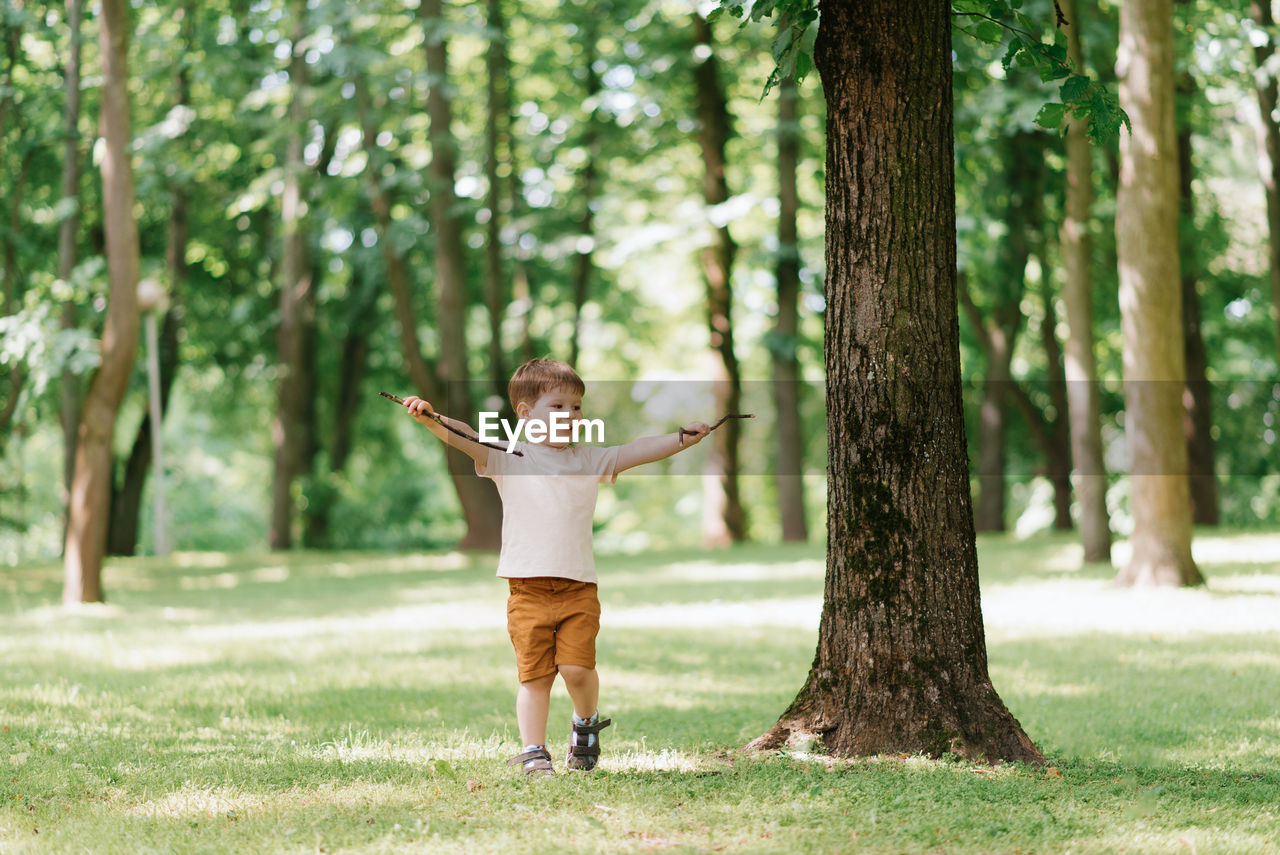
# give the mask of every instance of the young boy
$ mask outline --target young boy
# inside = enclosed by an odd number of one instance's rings
[[[566,764],[569,769],[593,770],[600,752],[598,733],[612,722],[598,717],[599,678],[595,669],[595,641],[599,628],[600,609],[592,548],[592,518],[600,483],[614,483],[619,472],[665,458],[701,441],[709,432],[708,425],[696,421],[680,431],[609,447],[578,447],[565,442],[563,434],[582,419],[583,381],[567,363],[537,358],[519,367],[509,382],[509,398],[532,441],[517,443],[518,457],[449,432],[427,414],[435,412],[428,401],[412,396],[404,400],[408,412],[446,444],[459,448],[474,459],[477,474],[493,479],[503,500],[502,540],[497,575],[509,580],[508,629],[516,655],[519,679],[516,712],[524,752],[511,759],[507,765],[522,764],[527,776],[554,775],[554,767],[545,743],[550,694],[557,673],[562,677],[575,707]],[[479,436],[467,423],[448,418],[448,424],[474,438]]]

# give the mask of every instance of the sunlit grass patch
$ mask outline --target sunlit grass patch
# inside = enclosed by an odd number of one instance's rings
[[[777,852],[1277,852],[1280,793],[1280,536],[1251,534],[1202,537],[1196,551],[1210,585],[1195,591],[1153,592],[1115,590],[1112,566],[1086,565],[1072,537],[979,540],[992,677],[1004,700],[1051,759],[1052,771],[917,757],[834,759],[816,750],[755,757],[737,749],[770,726],[798,689],[812,659],[823,579],[821,546],[600,557],[605,616],[600,645],[605,754],[596,773],[530,783],[504,761],[520,750],[513,714],[515,682],[504,622],[505,585],[494,577],[494,556],[344,554],[192,554],[111,563],[106,574],[110,604],[66,610],[57,604],[60,568],[0,568],[0,852],[98,853]],[[549,746],[561,765],[568,738],[569,699],[559,687],[553,697]]]

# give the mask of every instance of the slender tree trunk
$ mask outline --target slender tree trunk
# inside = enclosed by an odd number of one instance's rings
[[[1075,489],[1079,507],[1079,524],[1086,562],[1110,562],[1111,538],[1106,501],[1106,476],[1103,464],[1100,393],[1097,378],[1093,324],[1091,210],[1094,198],[1091,148],[1084,122],[1069,122],[1066,133],[1067,166],[1065,211],[1060,238],[1064,269],[1063,297],[1068,331],[1065,349],[1065,370],[1072,460],[1075,472]],[[1066,28],[1069,56],[1079,69],[1085,69],[1080,34],[1082,26],[1075,0],[1058,0],[1070,24]]]
[[[799,157],[799,89],[793,77],[779,82],[778,151],[779,195],[778,250],[776,269],[778,311],[774,326],[771,353],[775,407],[777,415],[777,446],[776,473],[777,497],[783,540],[803,542],[809,538],[804,500],[802,428],[800,414],[801,377],[798,357],[799,329],[800,260],[797,218],[799,207],[797,176]]]
[[[21,210],[25,187],[33,156],[36,150],[34,146],[28,146],[22,156],[18,168],[18,173],[10,189],[7,237],[4,242],[3,259],[0,263],[0,275],[3,279],[3,295],[0,299],[0,318],[14,313],[23,290],[19,284],[19,273],[17,259],[17,237],[21,229]],[[4,381],[8,387],[0,409],[0,454],[3,451],[25,378],[20,365],[12,365]]]
[[[858,755],[895,752],[955,753],[974,759],[1043,762],[1042,756],[1001,701],[988,676],[962,410],[956,283],[950,4],[940,0],[824,3],[814,55],[827,101],[826,216],[826,336],[829,511],[826,588],[816,656],[805,686],[774,728],[754,744],[763,747],[815,737],[834,755]]]
[[[1272,299],[1271,310],[1275,327],[1277,347],[1280,351],[1280,119],[1277,115],[1278,98],[1280,94],[1276,74],[1269,68],[1277,49],[1275,38],[1272,34],[1275,24],[1271,0],[1251,0],[1251,13],[1255,23],[1269,36],[1264,43],[1254,48],[1256,64],[1255,85],[1260,111],[1260,122],[1257,134],[1261,156],[1259,160],[1262,180],[1265,188],[1269,241],[1270,278]]]
[[[718,413],[740,411],[741,377],[733,340],[731,271],[737,248],[726,225],[712,229],[712,243],[701,251],[700,260],[706,287],[706,300],[710,342],[717,357],[713,385]],[[728,201],[729,195],[725,171],[725,149],[730,132],[726,98],[719,74],[710,24],[701,15],[693,14],[695,45],[707,48],[706,58],[695,63],[699,139],[704,165],[703,196],[708,209]],[[707,546],[722,546],[746,540],[746,521],[739,490],[739,467],[740,424],[732,419],[712,436],[712,447],[704,472],[703,540]]]
[[[1040,328],[1041,339],[1046,356],[1048,377],[1047,382],[1050,404],[1055,415],[1052,420],[1044,419],[1047,443],[1044,448],[1048,476],[1053,486],[1055,514],[1054,530],[1067,532],[1073,528],[1071,515],[1070,442],[1067,421],[1068,406],[1062,349],[1057,337],[1058,316],[1054,296],[1047,272],[1049,268],[1042,240],[1036,240],[1039,245],[1035,251],[1040,260],[1040,288],[1044,310],[1044,318]]]
[[[490,40],[486,56],[487,76],[486,167],[488,183],[486,203],[489,211],[489,219],[486,225],[486,293],[490,330],[488,355],[491,394],[501,401],[506,401],[507,372],[502,330],[509,290],[505,277],[502,238],[504,208],[509,208],[505,186],[512,182],[510,125],[511,119],[509,65],[507,53],[507,29],[502,0],[487,0],[487,23]]]
[[[1041,148],[1034,134],[1024,132],[1008,136],[1003,146],[1002,160],[1006,166],[1006,235],[1001,254],[1001,263],[989,288],[991,295],[991,321],[985,335],[978,336],[985,347],[987,371],[983,386],[984,395],[980,411],[979,457],[978,464],[979,497],[975,517],[977,531],[1004,531],[1006,527],[1006,438],[1009,406],[1013,380],[1011,366],[1014,347],[1023,322],[1021,303],[1025,289],[1027,265],[1030,257],[1031,232],[1038,218]]]
[[[1182,122],[1179,127],[1177,141],[1179,170],[1180,244],[1185,250],[1182,259],[1181,284],[1186,372],[1186,385],[1183,398],[1186,411],[1184,427],[1188,450],[1189,482],[1193,521],[1197,525],[1216,526],[1219,522],[1218,495],[1215,472],[1216,449],[1212,434],[1212,402],[1211,387],[1207,377],[1208,358],[1201,327],[1202,318],[1196,271],[1194,209],[1192,190],[1193,169],[1192,158],[1192,134],[1188,123]],[[1186,100],[1195,96],[1195,85],[1189,73],[1179,75],[1179,96]]]
[[[114,484],[111,499],[107,551],[109,555],[123,556],[136,554],[139,531],[140,512],[144,489],[152,461],[152,425],[149,416],[142,419],[123,469],[123,480],[116,489]],[[175,312],[171,309],[165,316],[161,329],[159,361],[162,421],[167,408],[177,366],[178,335],[180,325]]]
[[[20,107],[14,95],[14,79],[20,56],[21,36],[20,27],[6,23],[0,24],[0,34],[3,38],[6,61],[5,75],[0,95],[0,134],[4,134],[12,125],[16,130],[16,148],[22,151],[17,173],[11,181],[8,195],[7,230],[0,255],[0,317],[8,316],[15,311],[19,295],[17,261],[17,238],[21,225],[21,202],[34,149],[25,138],[25,126]],[[0,455],[4,449],[24,381],[24,375],[19,364],[6,369],[0,382]],[[22,9],[22,0],[18,0],[17,8]]]
[[[581,350],[582,314],[590,295],[594,271],[593,259],[594,247],[594,207],[598,190],[597,183],[599,140],[598,98],[601,88],[600,77],[596,70],[598,29],[596,15],[589,14],[585,23],[583,40],[585,77],[585,103],[589,108],[585,121],[582,145],[587,158],[582,170],[579,191],[582,207],[578,225],[580,244],[575,251],[573,296],[574,314],[570,364],[577,366]]]
[[[307,353],[308,330],[314,322],[315,288],[307,251],[303,153],[308,120],[306,97],[308,73],[302,40],[308,32],[305,3],[293,4],[295,22],[293,56],[290,65],[291,100],[282,203],[282,275],[278,337],[280,374],[276,415],[272,426],[274,461],[269,546],[275,550],[287,550],[293,546],[294,501],[292,488],[304,470],[306,451],[311,443],[306,412],[312,383],[307,373],[311,363]]]
[[[437,406],[442,412],[468,421],[474,416],[467,364],[466,317],[468,307],[464,244],[454,190],[456,171],[456,142],[451,130],[452,108],[448,68],[448,55],[443,0],[422,0],[418,10],[425,30],[429,88],[427,102],[432,159],[429,168],[431,221],[435,237],[436,279],[439,309],[440,356],[438,365],[444,398]],[[492,480],[476,477],[471,459],[456,449],[448,448],[446,454],[468,528],[459,548],[498,549],[501,537],[501,503]]]
[[[128,3],[124,0],[102,0],[99,25],[103,75],[100,122],[104,148],[101,162],[109,280],[109,300],[101,347],[101,362],[87,392],[79,428],[64,558],[64,603],[102,601],[101,571],[109,517],[112,455],[111,448],[117,412],[131,375],[139,329],[139,313],[136,293],[139,258],[138,232],[133,212],[134,190],[129,151],[131,141],[127,57],[128,33]]]
[[[80,188],[81,166],[81,140],[79,130],[81,106],[81,70],[83,0],[68,0],[67,7],[69,45],[64,84],[64,131],[65,135],[62,189],[62,200],[70,200],[71,208],[59,227],[59,279],[68,280],[78,263],[77,240],[81,216]],[[81,394],[79,376],[64,368],[60,378],[61,403],[60,420],[63,434],[64,510],[69,500],[74,465],[77,427],[80,420]],[[61,307],[60,327],[65,330],[75,328],[78,322],[74,300],[67,300]]]
[[[171,207],[166,254],[170,304],[162,322],[158,353],[161,423],[166,412],[177,368],[182,296],[185,292],[188,273],[185,257],[189,234],[189,198],[187,188],[176,180],[170,182]],[[140,510],[146,479],[151,466],[153,447],[151,418],[145,417],[141,422],[124,469],[124,479],[118,490],[113,490],[111,509],[111,525],[108,537],[108,555],[135,555],[137,550]],[[186,67],[179,62],[175,76],[176,106],[185,107],[190,105],[190,86]],[[189,4],[180,8],[181,20],[182,50],[189,51],[193,44],[194,11]]]
[[[1131,457],[1132,558],[1117,580],[1124,585],[1190,585],[1204,582],[1191,557],[1191,514],[1182,394],[1186,380],[1178,247],[1178,185],[1173,78],[1172,9],[1170,0],[1132,0],[1121,7],[1118,61],[1121,104],[1132,120],[1133,134],[1121,134],[1121,167],[1116,219],[1125,379],[1126,431]]]

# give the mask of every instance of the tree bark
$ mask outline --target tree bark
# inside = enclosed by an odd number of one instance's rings
[[[1043,758],[1005,707],[988,677],[962,409],[956,283],[950,4],[936,0],[914,3],[885,0],[846,2],[824,3],[814,54],[827,101],[826,216],[826,350],[828,434],[828,536],[826,587],[817,650],[807,683],[777,724],[754,744],[763,748],[815,737],[834,755],[860,755],[893,752],[955,753],[973,759],[1043,762]]]
[[[86,394],[79,428],[64,558],[64,604],[102,601],[101,573],[109,515],[112,455],[111,447],[117,413],[131,375],[139,331],[139,313],[136,293],[139,259],[139,239],[133,211],[134,190],[129,151],[131,140],[127,56],[128,34],[128,3],[124,0],[102,0],[99,27],[103,74],[100,121],[104,147],[101,163],[109,281],[109,300],[101,348],[101,362]]]
[[[1216,450],[1212,432],[1212,392],[1207,376],[1208,356],[1201,328],[1202,317],[1198,286],[1193,190],[1192,135],[1188,116],[1178,126],[1177,141],[1179,171],[1180,247],[1184,248],[1181,278],[1186,384],[1183,397],[1186,412],[1184,426],[1188,452],[1189,484],[1193,523],[1198,525],[1217,526],[1220,520],[1215,469]],[[1178,77],[1178,95],[1185,103],[1195,96],[1195,83],[1188,71]]]
[[[70,277],[78,262],[77,239],[81,216],[80,186],[81,170],[81,140],[79,129],[81,106],[81,67],[83,0],[68,0],[67,6],[69,45],[64,84],[65,101],[64,120],[65,135],[62,189],[62,199],[71,201],[72,207],[59,226],[59,247],[58,276],[65,281]],[[79,376],[64,368],[60,377],[61,406],[60,415],[64,446],[64,509],[69,499],[74,467],[77,427],[80,420],[81,394]],[[65,330],[75,328],[78,323],[75,301],[66,300],[61,307],[60,327]]]
[[[1121,6],[1117,69],[1120,82],[1120,102],[1132,121],[1132,134],[1121,134],[1121,170],[1117,199],[1116,232],[1120,280],[1120,303],[1124,352],[1126,432],[1131,458],[1132,557],[1117,579],[1121,585],[1189,585],[1204,582],[1191,556],[1191,515],[1182,393],[1186,381],[1178,245],[1178,175],[1173,84],[1172,8],[1169,0],[1133,0]]]
[[[779,82],[778,150],[779,197],[778,252],[776,271],[778,309],[770,347],[777,426],[776,490],[783,541],[802,542],[809,538],[804,500],[802,428],[800,414],[801,375],[798,357],[799,331],[800,258],[797,219],[799,207],[797,176],[799,157],[799,89],[794,79],[789,77]]]
[[[1066,132],[1066,204],[1060,238],[1064,269],[1063,297],[1068,333],[1065,348],[1065,370],[1072,460],[1075,472],[1075,489],[1079,507],[1079,526],[1086,562],[1110,562],[1111,538],[1106,500],[1106,476],[1103,464],[1100,393],[1097,378],[1093,323],[1091,210],[1094,199],[1091,147],[1084,122],[1069,122]],[[1082,27],[1075,0],[1058,0],[1070,24],[1066,28],[1069,56],[1079,70],[1085,68],[1080,32]]]
[[[711,346],[716,356],[713,385],[717,413],[740,412],[741,385],[740,370],[734,349],[731,272],[737,248],[726,225],[712,228],[712,242],[699,253],[706,289],[706,304]],[[703,197],[708,210],[730,199],[725,171],[725,151],[730,129],[726,98],[714,49],[711,25],[701,15],[693,14],[694,45],[707,48],[707,58],[695,61],[695,80],[699,126],[698,138],[704,164]],[[712,446],[704,471],[703,540],[706,546],[723,546],[746,540],[746,520],[739,489],[739,452],[741,428],[737,420],[730,420],[712,436]]]
[[[302,40],[308,32],[305,2],[293,4],[295,26],[289,75],[291,88],[288,137],[282,200],[282,255],[278,343],[280,372],[276,414],[272,427],[274,461],[269,546],[276,551],[293,547],[294,502],[293,487],[306,468],[306,452],[312,443],[307,409],[314,383],[308,373],[313,361],[308,357],[309,329],[314,324],[315,296],[312,267],[307,258],[306,222],[308,215],[303,184],[305,138],[308,121],[306,98],[308,72]]]
[[[1271,310],[1275,328],[1277,349],[1280,353],[1280,121],[1277,116],[1277,107],[1280,102],[1280,88],[1275,74],[1267,69],[1278,48],[1272,33],[1275,23],[1272,8],[1272,0],[1251,0],[1251,14],[1255,22],[1268,36],[1268,40],[1254,49],[1256,64],[1255,85],[1260,111],[1260,122],[1257,132],[1260,153],[1259,164],[1265,190],[1269,239],[1270,282],[1272,299]]]
[[[464,244],[454,188],[456,177],[456,141],[452,133],[452,108],[448,69],[448,55],[443,0],[422,0],[418,12],[425,30],[429,84],[427,107],[432,158],[429,167],[431,225],[435,236],[436,281],[439,307],[440,353],[438,367],[444,399],[436,405],[441,412],[469,421],[474,415],[467,363],[466,317],[468,308]],[[501,539],[501,503],[492,480],[476,477],[472,460],[457,449],[447,448],[445,452],[466,521],[466,532],[458,547],[465,549],[498,549]]]

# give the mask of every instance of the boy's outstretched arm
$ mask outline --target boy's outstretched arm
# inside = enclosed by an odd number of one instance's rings
[[[710,432],[710,428],[704,422],[695,422],[688,425],[680,432],[638,439],[619,447],[617,462],[615,471],[619,473],[628,469],[669,457],[701,441]]]
[[[447,445],[461,450],[483,467],[487,466],[490,449],[483,445],[452,433],[428,415],[435,412],[429,402],[416,396],[409,396],[403,403],[411,416]],[[478,434],[467,423],[447,417],[439,416],[454,428],[463,432],[469,436],[478,438]]]

